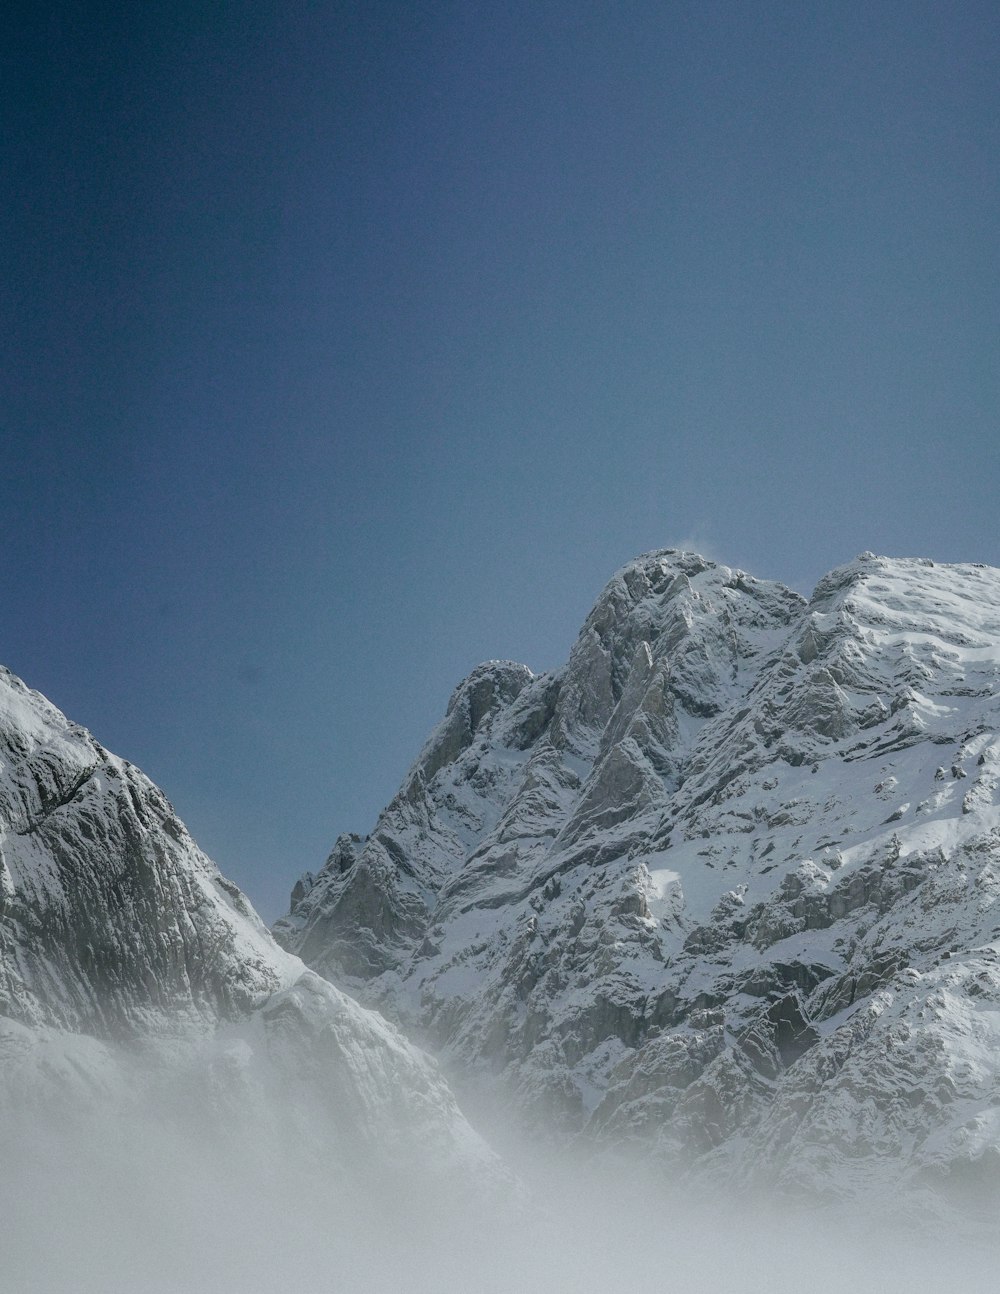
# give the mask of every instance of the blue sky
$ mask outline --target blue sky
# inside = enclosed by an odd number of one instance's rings
[[[680,542],[808,592],[823,571],[863,550],[1000,564],[997,518],[1000,306],[1000,26],[993,3],[729,3],[371,3],[67,4],[17,7],[4,53],[2,267],[0,659],[160,783],[202,844],[272,918],[300,870],[318,867],[339,830],[368,830],[460,678],[482,658],[513,657],[541,670],[560,663],[597,592],[615,568],[641,551]]]

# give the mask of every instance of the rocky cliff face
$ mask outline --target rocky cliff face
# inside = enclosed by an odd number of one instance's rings
[[[889,1180],[915,1194],[975,1181],[977,1200],[1000,1182],[1000,1119],[997,1114],[1000,983],[1000,571],[862,556],[823,579],[810,599],[690,554],[664,550],[630,563],[605,588],[562,670],[539,678],[509,661],[481,665],[454,693],[445,716],[368,838],[340,837],[322,871],[302,878],[276,934],[284,945],[428,1038],[460,1073],[497,1080],[529,1122],[640,1148],[705,1172],[769,1179],[790,1188],[857,1197]]]
[[[139,1107],[182,1125],[195,1107],[200,1128],[252,1128],[257,1140],[290,1138],[338,1172],[338,1161],[424,1170],[432,1161],[455,1172],[490,1176],[494,1159],[464,1121],[435,1065],[382,1019],[363,1009],[276,945],[242,894],[203,856],[159,790],[138,770],[104,750],[94,739],[6,670],[0,674],[0,1112],[0,1144],[35,1112],[77,1128],[85,1110],[141,1120]]]

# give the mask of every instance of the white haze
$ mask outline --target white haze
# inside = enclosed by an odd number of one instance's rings
[[[294,1152],[264,1128],[224,1129],[189,1103],[187,1111],[36,1114],[4,1138],[0,1209],[4,1235],[0,1289],[11,1294],[188,1294],[263,1294],[274,1290],[467,1294],[631,1291],[688,1294],[856,1291],[864,1293],[995,1290],[997,1246],[943,1232],[873,1226],[871,1219],[823,1209],[797,1211],[758,1199],[681,1199],[647,1170],[621,1165],[600,1169],[556,1152],[517,1155],[525,1190],[488,1188],[478,1198],[467,1183],[379,1172],[362,1149],[327,1160],[322,1137]],[[307,1124],[313,1111],[294,1111],[277,1121],[284,1127]]]

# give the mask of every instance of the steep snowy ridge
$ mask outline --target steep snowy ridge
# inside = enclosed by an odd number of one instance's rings
[[[4,1111],[0,1145],[39,1112],[49,1127],[63,1117],[76,1130],[85,1110],[118,1118],[163,1105],[168,1093],[184,1124],[187,1099],[210,1128],[251,1128],[258,1143],[297,1136],[299,1152],[328,1158],[331,1173],[349,1171],[347,1152],[363,1145],[368,1161],[386,1168],[439,1166],[480,1178],[496,1173],[495,1159],[464,1121],[435,1065],[382,1019],[365,1010],[278,947],[240,891],[201,853],[159,790],[134,767],[112,755],[12,674],[0,673],[0,1110]],[[294,1126],[306,1111],[308,1127]]]
[[[432,1041],[460,1074],[500,1083],[529,1121],[625,1143],[713,1173],[767,1175],[794,1188],[855,1195],[889,1175],[916,1194],[970,1174],[993,1183],[999,1161],[995,1011],[1000,1003],[1000,795],[1000,571],[864,555],[822,579],[809,603],[786,589],[685,553],[664,550],[629,564],[605,588],[561,672],[537,678],[506,662],[480,667],[457,691],[449,713],[367,840],[341,838],[323,871],[298,886],[291,913],[275,928],[280,941]]]

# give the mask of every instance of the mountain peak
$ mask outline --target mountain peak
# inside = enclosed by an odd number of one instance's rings
[[[277,945],[239,889],[200,851],[164,796],[137,768],[111,754],[11,672],[0,670],[0,1115],[0,1148],[10,1166],[10,1137],[18,1126],[68,1127],[80,1137],[90,1116],[118,1125],[198,1137],[205,1127],[234,1134],[239,1117],[253,1118],[253,1143],[291,1156],[329,1153],[334,1162],[351,1139],[364,1139],[371,1164],[399,1165],[400,1146],[416,1167],[453,1160],[472,1182],[494,1160],[458,1113],[451,1094],[434,1065],[380,1018],[364,1010]],[[282,1140],[300,1116],[307,1128],[299,1146]],[[176,1124],[162,1122],[165,1109],[176,1105]],[[354,1169],[345,1161],[333,1169],[348,1178]]]
[[[466,679],[404,788],[347,870],[317,885],[284,922],[283,937],[318,968],[348,976],[356,992],[431,1037],[473,1078],[508,1092],[529,1121],[641,1144],[679,1165],[775,1175],[800,1186],[858,1192],[876,1154],[919,1176],[934,1162],[963,1162],[984,1152],[987,1125],[975,1136],[940,1103],[908,1104],[906,1094],[956,1082],[973,1108],[987,1108],[995,1062],[984,1054],[960,1076],[949,1067],[948,1038],[993,1027],[974,1013],[1000,1006],[1000,982],[980,951],[999,943],[1000,880],[991,868],[1000,824],[1000,571],[862,554],[821,579],[811,599],[687,551],[662,548],[628,562],[604,585],[563,668],[540,678],[509,664]],[[861,1147],[840,1111],[852,1101],[868,1102],[879,1149]],[[894,1030],[920,1039],[892,1068],[883,1063]],[[960,1009],[926,1008],[945,978],[962,998]],[[969,977],[940,967],[956,949],[969,949]],[[912,1150],[920,1128],[933,1130],[933,1150]],[[840,1136],[853,1137],[850,1160],[837,1159]],[[490,691],[486,704],[471,703],[479,686]]]

